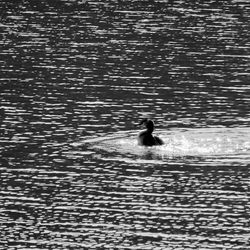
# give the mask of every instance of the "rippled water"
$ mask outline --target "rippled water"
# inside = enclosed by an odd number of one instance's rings
[[[249,221],[250,210],[249,193],[250,136],[249,37],[249,25],[250,5],[248,1],[197,1],[190,3],[183,1],[116,1],[58,1],[11,1],[3,0],[0,4],[0,102],[1,106],[0,115],[0,249],[206,249],[249,249],[250,228]],[[153,118],[156,124],[156,133],[165,141],[163,146],[146,148],[137,145],[138,121],[145,117]]]

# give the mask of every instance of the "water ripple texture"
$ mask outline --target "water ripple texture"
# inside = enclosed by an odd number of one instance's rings
[[[249,190],[250,140],[249,34],[250,3],[246,0],[216,1],[149,0],[131,1],[109,0],[105,1],[93,0],[14,1],[0,0],[0,238],[0,250],[33,249],[68,249],[181,250],[185,249],[224,250],[249,249],[249,235],[250,194]],[[163,146],[146,148],[137,145],[136,138],[139,131],[137,125],[141,119],[146,117],[155,120],[157,134],[166,142]]]

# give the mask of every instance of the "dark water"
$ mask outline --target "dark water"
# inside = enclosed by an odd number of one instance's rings
[[[1,105],[0,120],[0,165],[0,249],[210,249],[249,249],[250,229],[249,221],[250,211],[249,167],[250,161],[250,89],[249,28],[250,2],[245,0],[217,1],[152,1],[26,1],[13,1],[1,0],[0,5],[0,101]],[[162,147],[144,148],[136,145],[137,123],[143,117],[149,117],[155,120],[157,128],[156,132],[166,143]]]

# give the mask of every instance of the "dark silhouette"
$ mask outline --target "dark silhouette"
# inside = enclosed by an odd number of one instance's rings
[[[152,135],[152,134],[154,130],[154,122],[151,120],[147,119],[143,119],[140,123],[139,125],[144,125],[146,129],[146,130],[143,131],[139,133],[138,138],[138,144],[144,146],[148,146],[163,145],[164,143],[159,137],[155,136]]]

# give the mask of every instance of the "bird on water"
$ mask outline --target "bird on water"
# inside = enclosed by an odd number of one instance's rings
[[[152,134],[154,130],[154,123],[152,120],[145,118],[147,119],[143,119],[139,124],[139,125],[143,125],[146,129],[139,133],[138,138],[138,145],[145,146],[149,146],[162,145],[164,144],[163,140],[162,140],[158,137],[157,136],[153,136]]]

